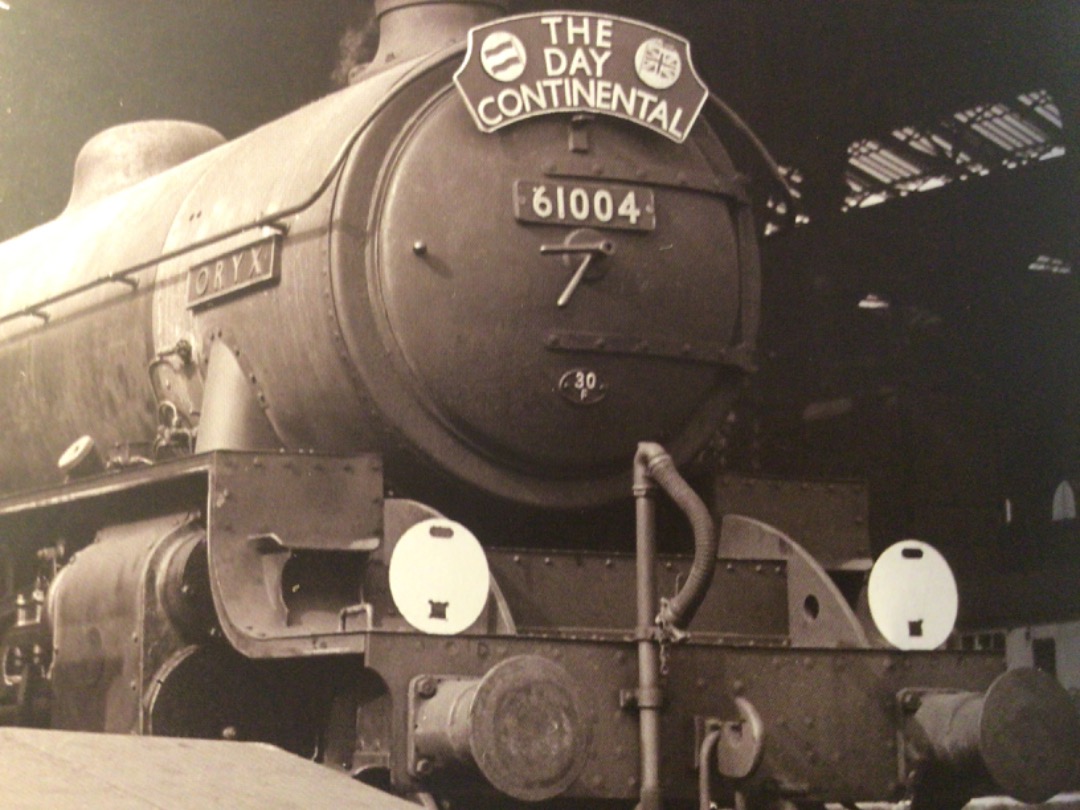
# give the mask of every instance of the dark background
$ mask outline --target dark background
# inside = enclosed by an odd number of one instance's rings
[[[800,168],[810,225],[766,242],[764,314],[759,373],[738,412],[726,458],[732,470],[756,475],[862,479],[871,484],[873,541],[877,549],[901,537],[921,537],[937,544],[981,590],[966,610],[969,623],[1080,617],[1080,540],[1075,524],[1050,524],[1051,494],[1062,479],[1080,480],[1080,304],[1076,274],[1037,274],[1027,268],[1038,255],[1053,255],[1077,269],[1077,121],[1080,3],[1064,0],[933,2],[799,0],[562,2],[556,6],[610,11],[651,21],[690,38],[698,73],[750,123],[780,162]],[[66,203],[74,159],[82,143],[107,126],[151,117],[205,122],[232,138],[332,90],[345,31],[362,29],[371,9],[359,0],[7,0],[11,10],[0,10],[0,239],[56,216]],[[884,136],[899,126],[931,123],[979,103],[1014,103],[1019,92],[1048,90],[1063,115],[1066,156],[843,214],[847,146],[857,139]],[[872,292],[893,304],[886,311],[861,311],[857,302]],[[530,1],[509,3],[515,12],[552,6]]]

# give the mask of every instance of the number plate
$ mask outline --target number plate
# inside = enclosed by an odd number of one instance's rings
[[[556,182],[516,180],[514,184],[514,213],[517,220],[525,222],[585,226],[629,230],[650,231],[656,228],[655,200],[652,189],[640,186],[577,181],[569,182]]]

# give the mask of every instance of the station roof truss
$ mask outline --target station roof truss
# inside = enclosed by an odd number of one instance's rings
[[[841,209],[846,212],[869,207],[918,192],[928,191],[1005,169],[1017,169],[1065,155],[1062,115],[1050,94],[1043,89],[1020,94],[1014,102],[981,104],[962,110],[928,125],[899,127],[884,137],[860,139],[849,145],[845,180],[849,190]]]

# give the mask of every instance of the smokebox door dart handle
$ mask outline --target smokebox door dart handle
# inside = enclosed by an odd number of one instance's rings
[[[584,254],[582,261],[556,302],[559,308],[565,307],[584,278],[587,271],[595,258],[612,255],[616,249],[612,240],[599,240],[599,241],[580,244],[542,245],[540,251],[542,255],[562,255],[567,256]],[[573,238],[573,233],[569,238]]]
[[[567,286],[563,291],[557,301],[557,307],[563,308],[568,304],[570,299],[582,280],[595,254],[590,253],[586,254],[577,270],[572,277]]]

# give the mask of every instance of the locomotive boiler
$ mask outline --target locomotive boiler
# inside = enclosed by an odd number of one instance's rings
[[[996,789],[1035,802],[1071,785],[1080,737],[1069,697],[1039,672],[1005,673],[995,657],[932,650],[931,615],[902,621],[908,653],[879,645],[820,562],[787,534],[750,518],[720,514],[717,499],[679,473],[708,488],[710,450],[753,360],[761,280],[750,189],[717,134],[722,105],[697,78],[685,39],[643,23],[603,14],[556,12],[504,17],[495,2],[379,0],[380,50],[349,87],[232,142],[197,124],[146,121],[102,133],[80,153],[70,205],[57,219],[0,246],[0,572],[3,722],[60,729],[271,742],[391,791],[457,807],[687,805],[739,798],[756,805],[912,797],[936,807]],[[897,552],[910,568],[932,563],[932,552],[913,542]]]

